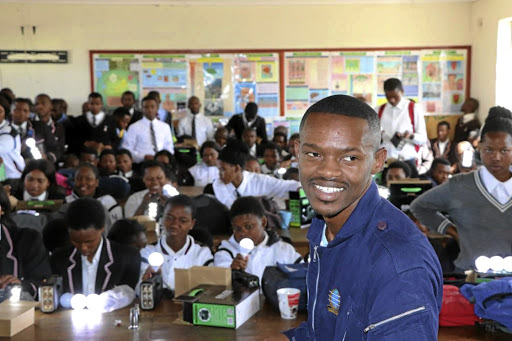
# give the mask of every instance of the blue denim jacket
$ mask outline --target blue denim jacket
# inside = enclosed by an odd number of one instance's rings
[[[310,243],[310,260],[307,279],[308,293],[308,321],[301,324],[298,328],[284,332],[292,340],[344,340],[348,341],[367,340],[416,340],[437,340],[438,326],[438,319],[442,298],[442,271],[437,257],[429,242],[409,218],[387,201],[379,196],[376,184],[372,183],[347,221],[332,241],[325,247],[319,246],[324,226],[324,220],[315,218],[309,229],[308,236]]]

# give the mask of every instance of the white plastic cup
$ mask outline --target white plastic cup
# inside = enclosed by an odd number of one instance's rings
[[[279,308],[282,319],[296,319],[297,315],[300,296],[300,290],[295,288],[282,288],[277,290],[277,294],[279,303]]]

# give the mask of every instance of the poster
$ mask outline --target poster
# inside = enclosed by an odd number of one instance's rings
[[[203,74],[205,94],[204,95],[205,99],[220,99],[222,94],[222,85],[224,65],[220,62],[216,62],[208,63],[203,63],[204,76]]]
[[[239,113],[243,112],[247,103],[252,102],[257,102],[256,93],[256,84],[247,82],[248,83],[239,83],[235,84],[235,113]]]

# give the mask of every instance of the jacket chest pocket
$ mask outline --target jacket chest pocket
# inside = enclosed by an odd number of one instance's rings
[[[336,322],[335,334],[334,340],[343,341],[355,341],[364,339],[363,328],[362,324],[354,312],[354,302],[349,295],[340,302]],[[331,302],[335,301],[331,293],[328,305],[328,311],[331,313],[335,313],[330,310],[334,310]]]

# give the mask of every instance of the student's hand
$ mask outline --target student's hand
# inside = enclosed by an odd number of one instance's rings
[[[409,131],[405,131],[403,134],[403,137],[407,139],[411,137],[413,134],[412,135]]]
[[[148,266],[148,267],[142,277],[142,281],[144,281],[152,277],[157,274],[161,274],[161,266],[157,271],[153,271],[152,266]]]
[[[85,141],[84,144],[85,147],[92,148],[97,150],[100,144],[98,142],[94,141]]]
[[[1,275],[0,278],[0,289],[2,289],[6,287],[7,285],[12,284],[21,284],[21,281],[16,277],[12,275]]]
[[[148,155],[150,154],[144,156],[144,160],[152,160],[154,159],[154,155]]]
[[[247,266],[248,258],[248,256],[244,257],[240,254],[236,254],[238,255],[233,259],[233,261],[231,265],[231,269],[236,270],[245,270]]]
[[[456,227],[452,225],[448,226],[445,232],[445,234],[452,236],[457,242],[459,241],[458,232]]]

